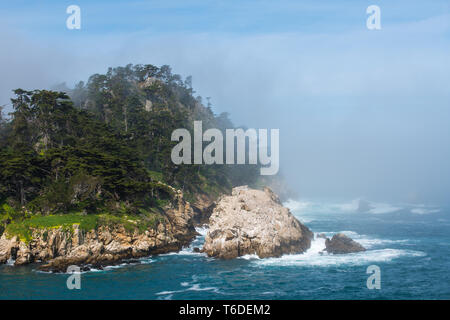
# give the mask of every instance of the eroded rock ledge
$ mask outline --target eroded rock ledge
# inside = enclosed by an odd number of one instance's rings
[[[209,231],[206,236],[203,250],[208,256],[226,259],[230,259],[249,254],[257,254],[260,258],[273,257],[278,257],[284,254],[305,252],[310,246],[314,234],[293,216],[288,209],[282,206],[278,197],[267,187],[263,191],[251,189],[246,186],[233,188],[231,196],[223,196],[218,202],[209,220]]]
[[[68,265],[92,265],[97,266],[114,264],[124,259],[137,258],[150,255],[180,250],[184,246],[188,245],[197,234],[194,227],[194,212],[189,203],[184,201],[181,191],[176,191],[174,204],[167,207],[164,220],[155,228],[140,233],[137,229],[131,232],[126,230],[123,226],[117,225],[109,227],[103,226],[96,230],[84,231],[75,223],[71,229],[63,228],[37,229],[33,230],[32,239],[29,243],[20,240],[17,236],[8,237],[5,233],[0,239],[0,263],[4,263],[11,259],[15,260],[15,265],[21,265],[36,262],[46,262],[40,269],[46,271],[66,272]]]

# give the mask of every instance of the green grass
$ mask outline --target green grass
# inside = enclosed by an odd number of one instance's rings
[[[153,180],[164,182],[164,177],[162,172],[153,171],[151,170],[147,170],[148,173]]]
[[[64,215],[35,216],[21,221],[15,221],[8,225],[7,226],[5,231],[9,237],[17,235],[23,242],[28,243],[32,237],[32,229],[49,229],[62,227],[63,229],[70,230],[73,228],[73,224],[79,224],[80,229],[88,231],[97,228],[99,215],[64,214]]]
[[[101,226],[107,226],[111,227],[117,225],[122,225],[128,232],[132,232],[137,229],[141,233],[150,228],[155,228],[158,223],[162,221],[162,217],[157,213],[144,211],[141,215],[117,216],[106,214],[85,215],[77,214],[68,214],[41,216],[34,216],[28,219],[13,222],[7,225],[5,231],[8,237],[18,236],[22,242],[28,243],[31,241],[33,229],[43,229],[47,230],[51,229],[62,228],[68,231],[73,231],[73,224],[78,224],[80,229],[86,231],[97,229]]]

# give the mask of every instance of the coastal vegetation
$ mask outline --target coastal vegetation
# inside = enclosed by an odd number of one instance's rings
[[[179,75],[173,74],[169,66],[129,65],[110,69],[104,74],[93,74],[86,83],[80,81],[73,89],[61,84],[56,90],[14,90],[15,97],[11,100],[13,109],[8,117],[0,112],[0,205],[0,235],[6,230],[8,234],[16,234],[28,242],[33,228],[48,228],[78,224],[80,228],[91,229],[104,224],[119,223],[127,227],[141,229],[155,227],[164,215],[165,208],[175,200],[175,189],[183,190],[185,200],[195,202],[197,193],[215,197],[231,190],[232,186],[256,183],[259,175],[258,165],[174,165],[169,154],[176,143],[171,141],[171,132],[179,127],[192,131],[193,120],[201,120],[206,128],[217,128],[221,130],[234,127],[226,113],[214,115],[209,100],[206,106],[192,88],[192,76],[183,80]]]
[[[17,220],[7,225],[5,229],[9,235],[17,235],[21,241],[28,243],[32,237],[32,231],[35,229],[54,229],[61,228],[65,230],[72,231],[74,225],[78,225],[81,230],[85,231],[96,230],[102,226],[122,225],[127,231],[132,232],[136,230],[143,232],[150,228],[154,228],[162,219],[161,215],[158,213],[143,212],[138,215],[127,215],[119,216],[106,213],[100,214],[93,214],[85,215],[78,213],[74,213],[54,215],[33,215],[27,219]]]

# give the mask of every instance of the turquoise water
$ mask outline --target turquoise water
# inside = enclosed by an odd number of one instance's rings
[[[323,240],[319,239],[314,241],[310,250],[302,255],[291,255],[270,259],[259,259],[250,256],[230,261],[216,260],[192,251],[193,246],[201,246],[204,236],[199,236],[190,247],[178,253],[149,257],[136,262],[81,274],[81,290],[70,290],[65,286],[68,275],[36,272],[36,265],[17,267],[6,265],[0,266],[0,299],[450,299],[450,219],[446,210],[382,206],[365,213],[356,212],[353,205],[323,205],[299,203],[291,201],[288,205],[294,214],[314,232],[324,232],[330,235],[336,232],[344,232],[368,248],[367,252],[337,256],[319,254],[324,245]],[[366,285],[367,277],[366,270],[369,265],[378,265],[381,270],[381,290],[369,290]],[[204,234],[206,229],[198,229]]]

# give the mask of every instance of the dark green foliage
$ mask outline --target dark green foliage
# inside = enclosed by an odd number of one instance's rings
[[[134,143],[146,167],[155,172],[160,172],[166,182],[187,192],[201,192],[209,187],[220,188],[224,191],[229,190],[231,186],[245,183],[250,184],[254,182],[258,175],[258,166],[230,166],[222,165],[204,166],[186,165],[176,166],[171,161],[170,154],[171,150],[176,143],[170,140],[171,134],[176,128],[186,128],[192,132],[193,120],[202,120],[204,129],[217,128],[223,130],[234,127],[226,113],[215,116],[211,110],[211,105],[208,98],[208,107],[202,106],[200,97],[193,98],[192,77],[188,76],[184,82],[179,75],[173,74],[169,66],[156,67],[152,65],[128,65],[124,67],[110,68],[106,74],[96,74],[91,76],[86,86],[78,85],[70,94],[74,99],[83,96],[84,100],[80,101],[77,105],[90,111],[101,121],[112,126],[122,133],[129,135],[129,139]],[[152,107],[146,109],[146,105]]]
[[[43,90],[27,91],[19,89],[15,90],[16,97],[12,101],[14,109],[8,122],[0,116],[0,204],[6,202],[23,212],[28,211],[41,214],[79,212],[95,213],[106,211],[115,215],[136,214],[163,207],[172,197],[172,191],[167,185],[182,189],[189,195],[200,192],[217,195],[238,184],[251,184],[258,176],[257,166],[198,165],[174,165],[171,160],[171,151],[176,142],[170,141],[173,130],[183,128],[193,131],[193,120],[203,120],[203,130],[214,127],[224,130],[233,126],[226,114],[214,115],[208,98],[208,107],[202,106],[201,99],[193,97],[192,76],[183,81],[179,75],[173,74],[168,66],[157,67],[150,65],[129,65],[108,70],[106,74],[93,74],[86,83],[80,82],[72,89],[63,89],[68,93]]]
[[[86,210],[92,213],[103,207],[107,207],[113,211],[119,202],[124,202],[129,210],[134,211],[141,207],[156,206],[160,197],[170,197],[170,190],[156,181],[152,180],[129,138],[109,126],[98,121],[89,112],[75,109],[66,94],[47,91],[29,91],[15,90],[17,98],[13,99],[14,112],[11,123],[12,129],[8,146],[0,151],[0,185],[1,199],[11,199],[21,206],[27,206],[34,212],[48,213],[55,212],[67,212],[71,210]]]

